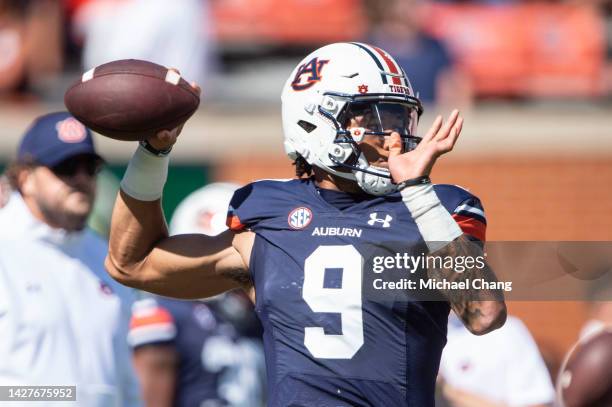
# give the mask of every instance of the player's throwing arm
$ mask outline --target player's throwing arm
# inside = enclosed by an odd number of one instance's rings
[[[140,142],[129,164],[121,184],[112,216],[109,250],[105,265],[112,277],[125,285],[168,296],[186,298],[202,298],[248,284],[247,263],[252,238],[245,234],[236,235],[230,231],[215,238],[203,235],[183,235],[170,238],[161,205],[161,198],[168,171],[169,153],[179,134],[185,121],[194,113],[199,104],[199,88],[183,79],[178,71],[144,61],[124,60],[103,65],[85,73],[81,79],[66,92],[65,104],[79,120],[103,135],[120,140]]]

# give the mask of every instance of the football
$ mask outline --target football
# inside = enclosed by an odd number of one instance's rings
[[[89,128],[107,137],[128,141],[141,140],[162,130],[170,130],[184,123],[197,109],[200,101],[199,94],[178,72],[148,61],[130,59],[114,61],[97,67],[88,71],[66,91],[64,98],[65,105],[72,115]]]
[[[605,407],[612,406],[612,329],[608,328],[589,336],[582,340],[574,347],[562,369],[557,384],[557,393],[562,407]]]

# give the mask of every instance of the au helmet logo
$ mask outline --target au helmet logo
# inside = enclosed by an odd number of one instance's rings
[[[384,218],[378,218],[378,214],[379,213],[375,212],[374,213],[370,213],[370,220],[368,220],[367,224],[373,226],[376,224],[383,224],[381,225],[383,228],[387,228],[391,226],[392,216],[388,214],[385,214]]]
[[[319,60],[317,56],[310,61],[304,64],[299,67],[291,84],[292,88],[296,91],[306,90],[322,79],[321,73],[322,69],[330,60]]]
[[[309,225],[313,217],[312,212],[309,208],[303,207],[299,207],[294,209],[289,213],[288,218],[288,222],[289,226],[293,229],[303,229]]]

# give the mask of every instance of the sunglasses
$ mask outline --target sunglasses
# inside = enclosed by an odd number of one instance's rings
[[[76,175],[80,171],[84,171],[88,176],[92,177],[98,174],[102,168],[104,163],[102,159],[89,157],[81,157],[77,158],[71,158],[63,161],[55,166],[51,167],[53,173],[60,177],[71,177]]]

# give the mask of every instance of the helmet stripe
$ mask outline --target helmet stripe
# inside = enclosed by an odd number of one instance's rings
[[[401,74],[401,73],[396,64],[386,52],[381,49],[377,47],[373,46],[374,50],[381,56],[386,63],[389,68],[389,72],[396,74]],[[399,77],[393,75],[392,79],[394,84],[399,85],[401,85],[401,81]]]
[[[412,86],[404,69],[402,66],[399,66],[400,69],[403,76],[403,85],[411,89],[412,89]]]
[[[383,84],[388,84],[386,76],[384,73],[382,73],[385,69],[379,60],[373,52],[364,45],[360,43],[351,42],[351,44],[355,45],[367,52],[372,58],[375,62],[379,69],[381,70],[381,77]]]

